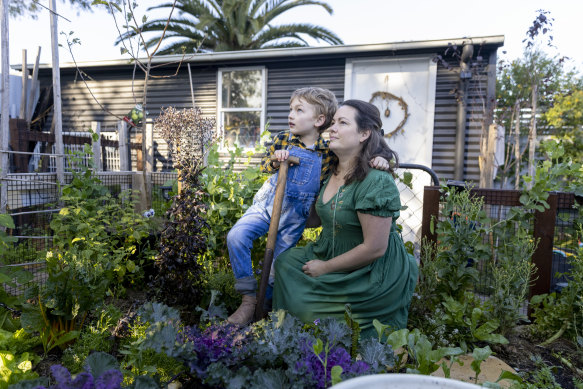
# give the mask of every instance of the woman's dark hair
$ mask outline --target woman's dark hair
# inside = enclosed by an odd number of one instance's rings
[[[356,110],[356,114],[355,119],[359,134],[370,129],[370,137],[362,143],[363,147],[361,152],[357,159],[354,169],[345,176],[345,184],[348,184],[355,180],[362,181],[367,175],[370,169],[369,162],[373,157],[380,156],[386,159],[390,164],[390,173],[394,175],[395,168],[398,168],[398,157],[396,153],[389,148],[381,132],[382,126],[382,122],[380,112],[376,106],[367,102],[359,100],[346,100],[338,106],[350,106]],[[332,166],[332,174],[336,173],[337,166]]]

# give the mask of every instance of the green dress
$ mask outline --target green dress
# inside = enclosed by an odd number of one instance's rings
[[[398,189],[391,175],[382,171],[371,169],[365,179],[339,188],[338,193],[324,204],[322,200],[327,181],[323,186],[316,204],[316,210],[322,222],[322,232],[317,241],[306,246],[289,249],[280,255],[275,263],[276,274],[273,298],[274,309],[284,309],[304,322],[312,322],[319,318],[331,317],[344,320],[345,304],[349,303],[355,320],[359,323],[362,337],[377,337],[376,332],[371,322],[375,319],[396,329],[406,327],[409,306],[418,276],[418,268],[415,258],[407,253],[400,235],[396,230],[396,220],[400,213],[401,206]],[[301,267],[311,259],[328,260],[352,249],[363,242],[363,235],[357,212],[383,217],[393,217],[386,253],[370,264],[356,270],[330,273],[317,277],[306,276]]]

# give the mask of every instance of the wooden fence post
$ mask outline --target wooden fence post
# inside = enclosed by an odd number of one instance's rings
[[[552,264],[553,244],[557,211],[557,193],[550,193],[547,202],[550,207],[543,212],[535,212],[534,219],[534,238],[538,240],[538,245],[532,257],[532,261],[536,267],[535,281],[530,290],[530,296],[547,293],[549,293],[551,282],[553,276],[552,271]]]
[[[9,74],[10,70],[9,61],[9,6],[8,1],[2,1],[1,4],[2,7],[0,17],[1,43],[1,60],[2,86],[0,90],[2,97],[0,117],[0,175],[1,179],[0,186],[0,213],[5,213],[7,208],[7,183],[6,179],[9,168],[8,164],[9,126],[9,111],[10,97]]]
[[[93,159],[96,173],[103,171],[103,168],[101,152],[101,123],[96,121],[91,121],[91,127],[92,131],[97,134],[97,140],[92,142]]]
[[[434,226],[436,226],[439,215],[439,206],[441,194],[440,192],[440,188],[435,186],[432,187],[428,186],[424,186],[423,203],[422,226],[422,231],[421,242],[425,237],[429,243],[436,244],[437,242],[437,233],[431,231],[430,227],[432,219],[434,219]]]
[[[52,57],[53,105],[53,116],[55,140],[56,167],[57,179],[62,188],[64,181],[64,167],[65,163],[62,130],[62,105],[61,96],[60,73],[60,67],[58,47],[58,21],[57,17],[58,13],[56,9],[56,0],[50,0],[50,17],[51,35]]]

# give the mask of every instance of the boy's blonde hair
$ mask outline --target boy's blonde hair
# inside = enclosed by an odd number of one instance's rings
[[[324,115],[326,121],[317,129],[320,133],[326,130],[330,125],[334,115],[338,107],[338,103],[336,97],[330,90],[317,87],[304,87],[294,91],[290,99],[290,104],[295,99],[301,99],[310,105],[314,106],[317,116]]]

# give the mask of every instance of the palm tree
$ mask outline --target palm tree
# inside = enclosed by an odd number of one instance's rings
[[[320,26],[299,23],[273,26],[272,21],[278,16],[293,8],[308,5],[322,6],[330,15],[334,11],[325,1],[307,0],[177,0],[175,8],[179,14],[171,19],[164,36],[162,49],[157,52],[161,54],[169,54],[218,51],[233,51],[266,48],[295,47],[308,47],[305,36],[331,44],[342,44],[343,42],[336,34]],[[141,28],[142,33],[157,33],[155,37],[146,40],[145,44],[149,48],[156,46],[168,21],[164,19],[157,19],[145,23]],[[137,36],[138,31],[130,31],[117,38],[116,45],[125,39]],[[148,8],[149,10],[173,7],[172,2]]]

